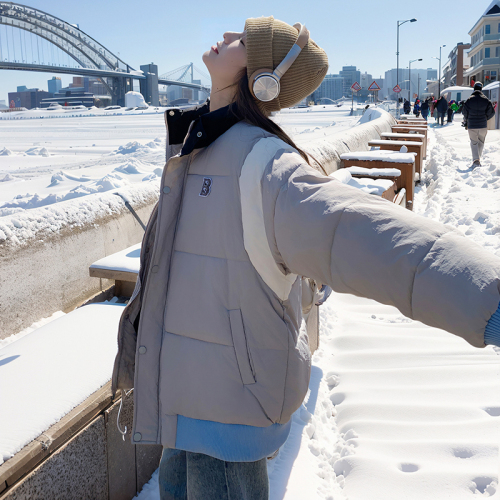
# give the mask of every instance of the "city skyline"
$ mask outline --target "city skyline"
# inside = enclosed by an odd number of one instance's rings
[[[416,7],[407,5],[389,9],[391,2],[380,2],[374,10],[373,4],[365,0],[357,2],[358,15],[351,14],[349,7],[340,2],[316,2],[314,9],[304,10],[303,5],[293,1],[285,5],[284,1],[273,4],[273,12],[269,12],[267,4],[259,0],[250,6],[236,6],[224,0],[218,6],[219,16],[215,17],[212,11],[204,12],[195,8],[196,15],[192,15],[187,22],[168,22],[172,18],[182,19],[185,15],[181,5],[169,6],[169,16],[131,16],[126,4],[113,0],[106,3],[106,16],[94,16],[92,6],[98,2],[91,0],[85,6],[60,4],[53,0],[33,0],[28,4],[72,23],[78,23],[80,28],[136,69],[142,64],[153,62],[158,65],[161,74],[192,61],[203,69],[200,55],[216,41],[222,39],[223,30],[242,29],[246,17],[271,14],[293,24],[298,18],[309,27],[313,39],[326,50],[330,62],[329,74],[338,74],[343,66],[354,65],[362,72],[367,72],[377,79],[396,66],[396,21],[416,17],[419,21],[400,27],[400,68],[406,68],[410,59],[422,58],[421,67],[415,69],[438,68],[437,60],[433,58],[439,55],[439,45],[446,45],[443,54],[443,65],[451,49],[459,42],[467,43],[470,39],[467,33],[488,6],[488,1],[471,4],[462,0],[449,2],[450,12],[446,13],[445,29],[441,29],[442,21],[433,9],[434,3],[424,0]],[[0,100],[7,100],[7,94],[22,85],[46,90],[47,82],[54,74],[3,70],[0,82]],[[163,5],[160,1],[150,0],[143,5],[146,12],[160,12]],[[71,81],[72,75],[59,75],[63,80],[63,86]],[[0,25],[0,38],[6,27]],[[462,15],[466,8],[470,16]],[[322,11],[330,15],[316,15]],[[434,33],[443,33],[435,39]]]

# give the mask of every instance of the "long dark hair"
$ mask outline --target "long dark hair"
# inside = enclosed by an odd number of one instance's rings
[[[241,73],[236,86],[235,100],[234,101],[235,106],[231,106],[231,110],[236,117],[247,122],[252,125],[259,127],[276,136],[295,149],[300,155],[309,165],[314,167],[310,162],[310,157],[322,169],[323,173],[327,174],[323,166],[313,156],[306,153],[295,144],[282,128],[267,116],[264,113],[260,108],[256,100],[251,93],[249,87],[246,68]]]

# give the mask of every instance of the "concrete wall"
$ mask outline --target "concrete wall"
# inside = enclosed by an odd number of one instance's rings
[[[124,205],[119,212],[106,215],[87,224],[65,228],[50,235],[45,234],[42,239],[34,238],[28,244],[20,246],[10,246],[0,243],[0,316],[2,320],[0,326],[0,339],[18,332],[42,318],[48,317],[60,310],[67,312],[73,309],[104,288],[111,286],[114,282],[89,277],[89,266],[98,259],[142,241],[143,229]],[[151,196],[140,204],[133,205],[142,221],[146,223],[156,202],[156,196]],[[44,208],[30,210],[30,215],[36,217]]]

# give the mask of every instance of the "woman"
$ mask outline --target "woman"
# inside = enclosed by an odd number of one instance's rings
[[[135,291],[121,318],[118,337],[119,348],[113,375],[113,391],[134,388],[134,427],[131,440],[137,444],[161,443],[164,447],[159,476],[161,499],[240,499],[263,500],[268,497],[266,459],[287,440],[291,417],[307,393],[310,371],[310,355],[302,320],[302,277],[308,277],[339,292],[352,293],[398,307],[407,316],[461,336],[478,348],[500,336],[498,323],[500,260],[470,242],[456,231],[329,178],[310,166],[311,161],[269,117],[271,112],[298,103],[317,88],[328,70],[327,57],[302,28],[265,17],[247,20],[243,33],[228,33],[202,57],[212,77],[211,103],[191,111],[167,111],[167,161],[162,178],[160,199],[150,219],[141,249],[141,269]]]

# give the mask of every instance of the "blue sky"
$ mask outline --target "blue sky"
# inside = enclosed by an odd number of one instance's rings
[[[271,15],[291,24],[300,21],[308,27],[312,37],[328,54],[331,73],[337,73],[343,65],[354,65],[376,77],[384,76],[385,71],[396,66],[396,21],[416,17],[418,22],[406,24],[400,28],[400,67],[408,67],[408,60],[422,58],[420,66],[414,63],[413,68],[438,67],[438,61],[431,56],[439,56],[439,45],[446,44],[442,54],[444,62],[450,50],[459,42],[470,42],[468,32],[490,4],[491,0],[473,2],[462,0],[421,0],[413,3],[403,0],[308,1],[286,0],[241,2],[237,0],[218,0],[214,2],[144,0],[140,2],[125,0],[86,0],[82,2],[62,2],[58,0],[22,0],[24,4],[37,8],[79,26],[83,30],[136,69],[142,64],[153,62],[159,66],[159,73],[162,74],[190,62],[204,70],[201,54],[221,38],[224,31],[240,31],[246,18]],[[47,80],[53,76],[49,73],[18,72],[2,70],[0,74],[0,100],[7,99],[8,91],[15,91],[18,84],[47,90]],[[62,75],[63,86],[70,82],[70,77]],[[0,25],[0,34],[6,28]]]

